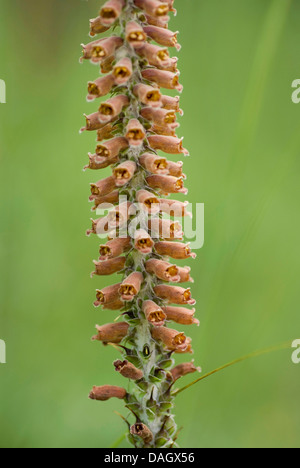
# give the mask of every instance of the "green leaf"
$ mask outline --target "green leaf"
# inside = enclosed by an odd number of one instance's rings
[[[156,440],[155,446],[158,448],[162,448],[166,446],[166,445],[171,441],[166,438],[160,438]]]
[[[160,362],[158,365],[159,367],[163,369],[168,370],[174,365],[174,360],[170,359],[169,360],[165,360]]]

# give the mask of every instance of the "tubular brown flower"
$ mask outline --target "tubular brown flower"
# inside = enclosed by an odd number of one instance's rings
[[[118,95],[102,103],[99,108],[99,113],[98,117],[99,121],[103,124],[107,124],[113,120],[120,114],[124,107],[129,105],[129,100],[127,96],[125,95]]]
[[[114,76],[111,74],[104,76],[93,81],[88,82],[88,92],[87,101],[91,101],[97,98],[104,96],[110,92],[115,82]]]
[[[170,263],[155,259],[150,259],[152,260],[148,260],[145,264],[146,270],[148,273],[156,275],[159,279],[163,281],[174,282],[179,282],[180,278],[179,272],[179,268],[175,265],[170,264]]]
[[[145,255],[152,253],[153,248],[154,246],[154,242],[148,232],[142,229],[135,231],[134,244],[134,246],[136,250]]]
[[[163,326],[167,317],[162,308],[159,307],[155,302],[148,300],[143,303],[143,311],[147,319],[152,325],[157,326]]]
[[[135,49],[139,49],[143,47],[147,39],[147,35],[144,30],[142,26],[135,21],[131,21],[127,23],[126,28],[126,39],[129,44]]]
[[[117,85],[122,85],[128,82],[132,75],[132,64],[131,60],[127,57],[123,57],[123,58],[119,60],[116,64],[113,69],[113,73],[114,83]]]
[[[133,364],[126,360],[122,361],[118,360],[114,362],[115,370],[120,373],[123,377],[133,380],[139,380],[143,378],[144,374],[142,370],[135,367]]]
[[[200,325],[200,321],[194,318],[195,310],[195,309],[189,310],[191,309],[175,307],[168,306],[166,307],[162,307],[162,309],[165,314],[167,319],[183,325],[191,325],[193,324]]]
[[[145,424],[141,423],[137,423],[132,426],[131,425],[130,432],[131,434],[140,438],[141,438],[146,445],[146,446],[151,443],[153,439],[153,435],[151,431]]]
[[[162,341],[163,343],[169,351],[173,351],[178,350],[185,351],[187,347],[187,339],[184,333],[171,329],[164,327],[154,327],[151,331],[154,340]]]
[[[170,372],[174,381],[176,381],[180,378],[192,373],[199,372],[201,372],[201,368],[194,365],[194,362],[190,362],[188,363],[184,363],[180,364],[173,368]]]
[[[91,276],[97,275],[101,276],[105,276],[112,275],[112,274],[120,272],[125,267],[126,259],[125,257],[118,257],[116,258],[115,258],[103,261],[94,261],[95,269],[94,273],[93,271]]]
[[[158,254],[164,256],[168,256],[172,258],[177,260],[181,260],[186,259],[190,257],[195,258],[196,254],[192,252],[189,244],[170,242],[166,242],[160,241],[155,244],[155,249]]]
[[[114,239],[110,240],[105,244],[100,246],[100,251],[99,249],[100,256],[100,260],[107,260],[109,259],[118,257],[128,250],[131,246],[131,239],[130,237],[122,238],[119,237]]]
[[[113,323],[100,326],[98,324],[96,327],[97,331],[97,335],[93,336],[92,339],[94,341],[100,341],[104,343],[114,343],[118,344],[126,337],[129,327],[129,325],[125,322],[121,322],[117,323]]]
[[[120,299],[119,291],[120,285],[120,283],[118,284],[106,287],[101,290],[97,290],[96,293],[96,302],[94,303],[95,307],[97,307],[101,305],[113,303],[118,300]]]
[[[123,388],[114,386],[106,385],[108,386],[99,386],[101,387],[94,386],[92,390],[89,395],[89,398],[93,400],[104,401],[106,401],[112,398],[124,399],[127,395],[127,391]]]
[[[139,292],[144,279],[143,274],[138,272],[134,272],[125,279],[122,283],[119,290],[119,293],[123,301],[132,301],[134,298]]]
[[[109,27],[114,24],[117,19],[120,15],[123,7],[125,6],[125,1],[123,0],[108,0],[103,6],[100,11],[100,15],[101,21],[103,25]]]

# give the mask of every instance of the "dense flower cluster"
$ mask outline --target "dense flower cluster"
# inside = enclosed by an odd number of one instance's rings
[[[111,275],[118,272],[123,275],[121,282],[96,291],[95,306],[117,312],[123,320],[99,326],[93,340],[119,347],[124,357],[114,362],[115,370],[131,382],[130,390],[108,385],[92,388],[90,399],[103,401],[113,397],[125,400],[126,406],[134,415],[135,423],[129,425],[128,439],[136,447],[172,447],[176,445],[177,429],[172,412],[173,405],[172,386],[179,378],[199,370],[192,361],[174,366],[174,354],[192,353],[191,339],[183,332],[169,327],[170,321],[182,325],[200,324],[189,306],[195,304],[190,288],[179,286],[192,281],[189,267],[181,267],[169,261],[195,258],[188,244],[183,243],[182,226],[172,218],[188,216],[187,203],[162,197],[172,194],[186,194],[182,162],[176,162],[161,156],[159,152],[171,155],[189,155],[176,133],[178,114],[182,114],[178,98],[164,94],[163,89],[182,91],[177,66],[177,57],[170,57],[169,48],[180,49],[176,33],[168,30],[169,12],[174,11],[173,0],[108,0],[101,9],[98,17],[90,21],[90,35],[94,36],[114,28],[111,36],[95,40],[83,46],[83,59],[100,66],[101,77],[89,82],[87,101],[93,101],[110,93],[110,97],[99,105],[98,111],[86,116],[86,124],[82,131],[96,131],[97,145],[94,153],[89,153],[89,162],[85,169],[98,170],[111,166],[112,175],[91,184],[91,197],[96,212],[102,206],[111,208],[106,216],[94,220],[87,234],[107,235],[108,241],[100,246],[100,260],[94,261],[95,269],[92,275]]]

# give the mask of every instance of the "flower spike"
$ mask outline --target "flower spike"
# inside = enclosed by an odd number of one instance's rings
[[[88,154],[88,163],[83,170],[101,171],[91,182],[89,201],[93,203],[92,211],[96,211],[87,234],[100,237],[99,257],[94,263],[94,270],[91,275],[97,283],[94,306],[113,315],[110,323],[95,326],[97,331],[92,340],[112,347],[122,353],[122,358],[114,361],[113,366],[120,381],[125,378],[131,381],[127,391],[121,386],[105,385],[93,387],[88,398],[100,402],[116,398],[124,401],[135,420],[129,422],[124,418],[128,427],[128,441],[138,448],[174,448],[177,437],[177,427],[172,413],[173,397],[171,389],[181,377],[201,370],[192,362],[174,365],[176,355],[193,354],[192,341],[186,333],[169,327],[171,323],[180,326],[200,324],[193,306],[196,302],[186,284],[193,282],[190,266],[177,265],[177,261],[196,257],[189,244],[183,242],[184,234],[180,218],[193,215],[188,211],[188,201],[172,199],[187,194],[183,162],[174,160],[174,155],[190,155],[183,145],[183,138],[179,137],[179,118],[182,114],[179,96],[170,96],[168,90],[182,92],[183,87],[179,80],[178,59],[169,52],[179,51],[178,33],[168,29],[171,11],[176,14],[173,0],[106,0],[95,18],[90,21],[90,36],[94,38],[90,43],[82,45],[83,55],[80,61],[88,61],[97,66],[101,76],[88,83],[87,101],[96,107],[85,114],[86,121],[81,133],[94,132],[97,143],[94,151]],[[113,279],[108,286],[102,277],[119,274],[119,280]],[[175,197],[163,198],[171,193]]]

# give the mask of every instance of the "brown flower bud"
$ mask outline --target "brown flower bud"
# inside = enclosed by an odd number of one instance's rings
[[[121,187],[127,184],[133,177],[136,171],[137,167],[135,162],[133,161],[127,161],[114,168],[113,172],[113,176],[115,180],[115,183],[117,187]]]
[[[94,341],[101,341],[104,343],[114,343],[118,344],[125,338],[128,332],[129,326],[126,322],[115,322],[117,323],[112,323],[100,326],[97,325],[96,327],[98,334],[91,338]]]
[[[156,275],[159,279],[163,281],[174,282],[179,282],[180,278],[179,274],[179,270],[177,266],[160,260],[154,259],[149,259],[145,264],[146,271],[151,274],[152,274]]]
[[[101,290],[96,289],[96,301],[94,302],[94,306],[97,307],[101,305],[103,305],[115,302],[115,301],[120,300],[119,290],[121,282],[117,284],[106,287]]]
[[[111,121],[115,119],[122,111],[124,107],[129,105],[129,100],[127,96],[125,95],[118,95],[113,97],[105,102],[101,103],[100,107],[99,108],[99,113],[98,117],[101,123],[106,124]]]
[[[158,254],[164,256],[168,256],[176,260],[181,260],[189,258],[189,257],[196,258],[196,254],[192,252],[190,247],[189,244],[180,243],[174,242],[165,242],[161,241],[163,242],[157,242],[155,245],[155,249]]]
[[[92,42],[86,45],[82,44],[83,50],[83,57],[81,58],[81,62],[84,59],[90,59],[92,63],[97,63],[114,54],[115,50],[123,44],[123,38],[115,36],[110,36],[112,37],[105,38],[98,40]]]
[[[173,351],[177,349],[185,351],[187,347],[187,339],[184,333],[179,332],[175,330],[164,327],[154,327],[151,332],[153,339],[158,341],[162,341],[168,350]]]
[[[162,126],[162,127],[166,126],[172,129],[174,129],[178,127],[178,123],[176,121],[176,115],[174,111],[160,108],[144,107],[141,111],[141,115],[146,119],[154,122],[155,125]]]
[[[178,179],[172,176],[162,175],[152,175],[147,177],[146,181],[150,187],[155,189],[159,189],[163,191],[163,193],[169,194],[180,193],[187,194],[189,189],[184,188],[183,179]]]
[[[142,423],[137,423],[130,427],[130,432],[132,435],[140,437],[144,442],[147,445],[151,443],[153,439],[153,435],[149,428],[144,424]],[[135,0],[136,2],[138,1],[136,0]],[[155,3],[160,3],[158,2],[157,2]]]
[[[187,304],[194,305],[196,302],[192,297],[190,289],[185,289],[181,287],[177,286],[159,285],[154,288],[155,293],[159,298],[167,300],[170,303],[181,305]]]
[[[157,135],[152,135],[148,137],[149,144],[153,150],[160,150],[166,153],[173,154],[183,154],[186,156],[190,155],[189,154],[188,150],[184,149],[182,143],[183,139],[172,137]]]
[[[182,226],[176,221],[174,222],[170,220],[166,219],[154,218],[150,218],[148,224],[151,235],[151,237],[156,239],[158,238],[162,238],[165,240],[171,240],[176,239],[181,240],[183,236]]]
[[[194,318],[195,310],[195,309],[189,310],[191,309],[175,307],[168,306],[162,308],[168,320],[171,320],[177,323],[184,325],[190,325],[195,324],[199,326],[200,324],[199,320],[198,320]]]
[[[190,204],[187,202],[181,202],[177,200],[165,199],[159,199],[160,205],[160,211],[169,215],[169,216],[176,217],[183,217],[188,216],[192,217],[192,213],[187,212],[186,208]]]
[[[181,93],[184,87],[179,83],[179,78],[178,74],[163,70],[160,70],[156,68],[149,68],[142,71],[142,77],[149,81],[154,82],[160,87],[167,89],[175,89]]]
[[[128,238],[116,238],[109,241],[105,244],[100,246],[100,260],[107,260],[113,258],[119,257],[122,253],[126,252],[131,246],[131,240],[128,236]]]
[[[170,371],[173,378],[173,381],[176,381],[182,377],[192,373],[199,372],[201,373],[201,368],[199,367],[195,367],[194,362],[190,362],[188,363],[184,363],[180,364],[175,367]]]
[[[140,146],[144,143],[143,142],[146,137],[146,132],[142,124],[136,119],[131,119],[128,124],[126,128],[126,132],[125,136],[130,146]]]
[[[180,108],[180,98],[179,96],[173,97],[165,95],[162,95],[161,102],[162,100],[162,106],[164,109],[173,110],[178,113],[183,114],[183,112]]]
[[[126,360],[122,361],[121,360],[117,360],[114,362],[115,370],[118,372],[124,377],[133,380],[139,380],[143,378],[144,374],[142,370],[135,367],[133,364]]]
[[[113,159],[117,157],[121,151],[122,151],[128,148],[128,143],[125,137],[116,137],[96,147],[96,153],[98,156],[102,156],[107,158],[109,159]]]
[[[108,74],[93,81],[88,82],[88,93],[87,100],[90,101],[103,96],[107,95],[111,90],[114,84],[114,78],[112,74]]]
[[[115,184],[115,180],[112,176],[105,179],[103,179],[95,183],[90,184],[92,197],[93,196],[103,196],[107,195],[112,192],[115,189],[116,185]]]
[[[106,158],[99,156],[98,155],[89,153],[88,155],[89,159],[89,164],[85,166],[84,165],[84,170],[88,169],[95,170],[103,169],[109,166],[118,162],[118,158],[109,160]]]
[[[170,59],[169,52],[167,48],[162,48],[159,46],[154,45],[147,42],[139,49],[138,50],[138,54],[146,59],[150,65],[157,67],[162,68],[166,67],[170,65]],[[155,80],[151,80],[149,81],[153,81]]]
[[[158,157],[160,156],[150,153],[144,153],[139,159],[140,164],[147,170],[152,173],[157,174],[168,174],[168,163],[166,159],[167,158]]]
[[[130,78],[132,75],[132,64],[131,60],[127,57],[125,57],[120,60],[116,64],[113,69],[113,73],[114,79],[116,85],[121,85],[127,83]]]
[[[125,4],[124,0],[108,0],[103,6],[100,11],[100,16],[102,24],[110,27],[118,19]]]
[[[99,386],[101,387],[94,386],[91,392],[90,393],[89,398],[93,400],[104,401],[106,401],[112,398],[124,399],[127,395],[127,391],[123,388],[114,386]]]
[[[151,214],[156,214],[160,211],[160,206],[158,198],[152,193],[146,190],[139,190],[136,195],[137,201],[139,203],[144,206],[147,211]]]
[[[134,95],[138,98],[140,102],[148,106],[157,107],[161,107],[162,105],[161,98],[161,94],[159,89],[143,84],[138,84],[133,88]]]
[[[97,275],[102,276],[112,275],[113,274],[122,271],[125,266],[126,261],[126,257],[119,257],[111,259],[104,261],[94,261],[95,267],[95,272],[92,272],[91,276]]]
[[[80,134],[81,133],[85,131],[94,131],[99,129],[103,127],[103,123],[100,122],[99,117],[99,113],[98,112],[88,115],[84,114],[84,115],[86,119],[86,126],[81,128],[80,130]]]
[[[168,3],[155,0],[134,0],[135,5],[145,11],[146,14],[155,17],[163,17],[167,15],[169,11],[169,7]]]
[[[147,320],[153,325],[158,327],[163,326],[167,317],[163,311],[155,302],[148,300],[143,303],[143,311]]]
[[[134,21],[131,21],[127,23],[126,28],[126,38],[127,42],[131,44],[134,49],[139,49],[143,46],[147,39],[147,36],[143,29],[138,23]]]
[[[103,25],[100,16],[97,16],[99,17],[90,20],[90,36],[92,37],[98,34],[106,32],[109,28],[109,27]]]
[[[141,288],[141,286],[144,280],[143,274],[139,272],[135,272],[131,274],[122,282],[122,283],[119,290],[119,293],[123,301],[132,301],[134,298],[139,292]]]
[[[144,230],[140,230],[135,231],[134,245],[135,249],[142,253],[143,254],[149,254],[151,253],[153,249],[154,243],[149,234]]]
[[[173,32],[165,28],[158,27],[150,25],[151,26],[146,26],[145,25],[144,30],[149,37],[150,37],[156,42],[161,45],[168,47],[175,47],[178,51],[182,48],[181,47],[178,43],[177,38],[178,32]]]

